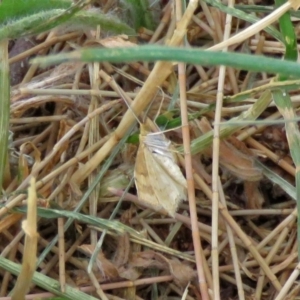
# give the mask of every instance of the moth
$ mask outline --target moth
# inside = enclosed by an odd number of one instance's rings
[[[145,202],[156,210],[165,209],[173,218],[181,201],[187,199],[187,184],[186,180],[177,164],[175,152],[171,148],[171,141],[167,140],[163,133],[150,133],[150,131],[145,124],[140,124],[140,144],[137,154],[134,172],[135,183],[137,190],[139,200]]]

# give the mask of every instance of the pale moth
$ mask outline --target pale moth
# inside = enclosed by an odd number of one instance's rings
[[[137,190],[139,200],[146,203],[154,209],[157,210],[164,209],[173,218],[181,201],[187,199],[187,184],[186,180],[177,164],[175,152],[171,148],[171,143],[161,132],[155,133],[150,133],[150,131],[145,124],[140,124],[140,134],[139,138],[140,142],[139,148],[137,154],[134,172],[135,183]]]

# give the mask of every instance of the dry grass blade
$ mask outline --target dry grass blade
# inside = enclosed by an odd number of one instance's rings
[[[12,300],[20,300],[25,299],[25,297],[30,288],[31,283],[34,272],[35,272],[37,256],[37,243],[38,239],[37,226],[37,199],[36,192],[35,179],[32,177],[28,191],[28,205],[27,218],[22,223],[22,227],[25,233],[25,241],[23,257],[22,268],[13,291],[12,296]]]
[[[204,270],[204,266],[206,263],[204,258],[203,251],[201,243],[201,237],[200,232],[198,226],[198,220],[196,211],[195,187],[192,168],[192,160],[190,144],[190,135],[188,121],[187,105],[186,84],[186,67],[184,63],[178,63],[178,78],[179,82],[180,102],[182,125],[183,142],[185,163],[186,174],[187,180],[187,188],[191,219],[192,233],[193,242],[195,254],[198,275],[199,287],[201,295],[204,300],[208,300],[209,298],[208,289]],[[183,10],[182,3],[180,0],[175,2],[176,4],[176,21],[178,25],[182,17],[182,12]]]

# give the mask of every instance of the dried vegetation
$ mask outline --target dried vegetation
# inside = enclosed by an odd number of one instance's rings
[[[216,296],[210,299],[295,299],[300,292],[297,271],[287,287],[286,283],[297,266],[297,225],[294,181],[295,169],[290,153],[283,123],[231,123],[231,135],[220,140],[219,151],[210,139],[200,151],[193,149],[192,164],[195,177],[195,190],[198,224],[201,242],[202,265],[196,265],[188,202],[182,202],[173,219],[164,212],[155,212],[137,199],[133,178],[133,172],[138,144],[138,126],[133,126],[131,132],[117,137],[114,145],[107,144],[122,121],[128,108],[124,101],[148,96],[142,88],[155,64],[139,62],[125,64],[95,63],[67,63],[44,69],[28,63],[28,59],[36,55],[54,54],[80,47],[99,47],[130,46],[136,43],[164,43],[173,36],[175,28],[174,1],[157,1],[154,11],[158,24],[153,30],[141,27],[137,36],[131,37],[109,34],[100,30],[57,30],[12,42],[10,51],[11,83],[11,135],[9,156],[4,181],[5,194],[2,201],[0,228],[1,256],[20,265],[25,254],[24,233],[31,237],[28,242],[33,244],[37,241],[37,254],[38,268],[28,289],[28,299],[62,293],[69,299],[83,299],[83,294],[74,294],[70,287],[79,288],[84,294],[103,299],[206,299],[203,289]],[[190,132],[192,141],[213,130],[217,98],[223,95],[224,103],[219,109],[222,123],[253,109],[253,105],[272,84],[272,76],[263,72],[254,73],[228,68],[221,76],[221,67],[204,68],[198,65],[187,65],[185,83]],[[166,133],[180,153],[182,142],[180,119],[177,64],[159,87],[148,81],[155,92],[148,110],[144,112],[151,121],[157,120],[161,129],[174,128]],[[208,48],[223,40],[227,14],[201,1],[188,24],[186,37],[188,45]],[[235,51],[281,57],[285,48],[266,32],[262,31],[230,47],[229,51]],[[17,265],[8,269],[1,265],[0,280],[0,299],[4,299],[16,284]],[[21,221],[27,212],[30,221],[32,200],[36,200],[38,209],[37,230],[29,230]],[[278,120],[280,116],[273,102],[268,99],[259,119]],[[234,17],[229,25],[231,34],[246,29],[250,24]],[[102,6],[110,13],[122,14],[114,1],[100,0],[95,3]],[[214,217],[218,210],[212,209],[213,182],[219,186],[219,219]],[[36,193],[27,194],[30,174],[36,179]],[[207,284],[200,292],[198,280],[199,268],[203,268],[203,273]],[[219,177],[213,171],[212,161],[216,154],[220,158]],[[300,101],[296,88],[291,95],[295,111]],[[255,88],[256,92],[240,98],[241,93]],[[211,229],[212,220],[217,220],[218,232]],[[262,10],[255,15],[260,18],[266,15]],[[100,157],[101,165],[95,164],[95,156]],[[211,271],[216,262],[218,270]],[[281,290],[282,297],[275,298]],[[184,162],[181,168],[185,174]],[[298,25],[296,16],[294,26]]]

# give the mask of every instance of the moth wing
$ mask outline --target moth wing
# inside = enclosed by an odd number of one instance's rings
[[[148,169],[146,162],[145,151],[145,144],[141,143],[138,150],[136,160],[134,172],[135,184],[136,186],[139,199],[140,200],[145,202],[151,206],[155,209],[161,209],[162,207],[159,202],[153,189],[149,178]]]
[[[154,152],[155,159],[159,161],[160,164],[165,170],[177,183],[183,187],[183,191],[187,189],[187,183],[186,179],[183,175],[178,165],[177,164],[176,160],[174,157],[174,155],[172,155],[172,158],[166,157],[162,155],[156,154]],[[186,198],[186,190],[185,192],[185,196],[184,201]]]
[[[157,155],[153,153],[146,147],[145,147],[144,151],[146,159],[146,163],[149,177],[149,184],[154,192],[159,203],[172,217],[175,213],[181,201],[186,198],[186,187],[178,183],[167,170],[168,166],[173,169],[174,165],[177,166],[179,172],[181,172],[178,166],[170,158],[163,157],[163,166],[162,164],[162,160],[157,159]]]
[[[158,135],[154,134],[148,134],[144,139],[147,148],[155,157],[155,159],[159,161],[161,165],[165,170],[173,178],[181,185],[187,188],[187,184],[186,180],[177,164],[177,160],[175,155],[170,148],[170,141],[166,139],[163,134]]]

